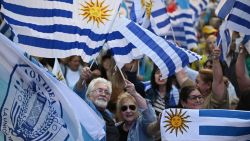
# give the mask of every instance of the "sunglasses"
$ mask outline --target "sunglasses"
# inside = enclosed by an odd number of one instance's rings
[[[135,111],[136,107],[135,105],[129,105],[127,106],[125,105],[121,107],[121,111],[124,112],[128,110],[128,107],[131,111]]]

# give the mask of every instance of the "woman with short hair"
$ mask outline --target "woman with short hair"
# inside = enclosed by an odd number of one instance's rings
[[[150,103],[144,99],[141,95],[136,92],[135,89],[134,84],[126,80],[126,84],[127,84],[125,88],[127,92],[123,93],[118,97],[117,106],[117,112],[116,114],[119,120],[121,121],[117,127],[119,129],[120,137],[119,141],[153,141],[153,136],[149,133],[153,133],[147,130],[150,124],[155,124],[155,126],[159,131],[159,127],[160,123],[158,122],[153,122],[156,121],[156,116],[154,111]]]

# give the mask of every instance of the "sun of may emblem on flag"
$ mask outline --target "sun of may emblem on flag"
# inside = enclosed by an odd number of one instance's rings
[[[152,0],[150,0],[146,2],[146,13],[148,20],[150,17],[153,4]]]
[[[97,0],[94,2],[91,0],[88,2],[83,3],[85,4],[81,4],[82,8],[80,10],[82,11],[81,15],[86,19],[88,20],[87,23],[91,21],[92,21],[94,25],[96,23],[99,28],[100,23],[104,24],[104,21],[109,19],[107,18],[110,16],[109,12],[113,10],[108,9],[109,6],[108,5],[104,5],[105,0],[101,1]]]
[[[192,122],[187,119],[191,116],[186,115],[186,112],[183,112],[182,109],[175,109],[175,110],[174,112],[171,108],[170,111],[171,112],[167,112],[166,110],[167,116],[165,116],[166,121],[163,121],[167,124],[163,126],[165,127],[163,128],[166,128],[165,132],[170,131],[170,133],[173,133],[174,130],[176,135],[177,136],[179,132],[184,133],[184,131],[187,132],[187,130],[185,129],[190,128],[187,125],[188,122]]]

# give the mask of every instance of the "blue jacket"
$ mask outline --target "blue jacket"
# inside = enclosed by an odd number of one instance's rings
[[[142,111],[142,110],[139,109],[140,113],[141,113],[137,120],[135,121],[130,129],[128,134],[127,141],[154,141],[153,137],[147,134],[147,128],[149,124],[156,120],[156,115],[154,110],[152,106],[148,100],[147,103],[148,107],[147,109]]]
[[[86,97],[86,85],[83,91],[78,91],[76,88],[76,86],[74,86],[74,89],[73,89],[75,93],[79,95],[92,109],[96,112],[98,116],[104,120],[101,113],[100,113],[91,100]],[[92,138],[85,129],[86,128],[82,127],[83,129],[84,140],[92,141],[96,141],[98,140],[93,140]],[[99,141],[106,141],[106,135],[104,138]],[[109,113],[111,117],[112,117],[110,112],[107,110],[105,112]],[[106,131],[106,127],[104,127],[105,132]]]

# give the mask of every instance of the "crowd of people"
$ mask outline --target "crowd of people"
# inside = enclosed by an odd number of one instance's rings
[[[161,79],[161,73],[158,67],[151,62],[148,58],[146,63],[152,67],[152,69],[149,80],[144,81],[143,76],[139,72],[141,61],[145,61],[144,58],[139,60],[135,60],[125,65],[120,71],[116,66],[110,51],[105,51],[99,59],[89,64],[81,62],[81,60],[78,56],[74,56],[61,60],[60,62],[67,85],[81,97],[106,123],[106,140],[118,140],[122,141],[129,140],[160,140],[160,122],[161,114],[164,109],[171,108],[200,109],[227,109],[250,110],[249,100],[250,80],[246,65],[246,59],[248,54],[245,48],[241,45],[234,65],[231,69],[225,68],[224,62],[220,60],[221,51],[220,47],[216,47],[206,46],[212,48],[211,53],[207,55],[207,59],[199,70],[192,69],[191,66],[181,70],[174,75],[166,79]],[[230,80],[233,79],[234,83]],[[229,72],[233,69],[233,72]],[[232,44],[231,46],[236,46]],[[199,64],[200,62],[195,62]]]

